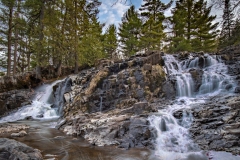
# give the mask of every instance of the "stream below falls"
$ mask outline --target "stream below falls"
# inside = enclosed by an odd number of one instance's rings
[[[153,156],[153,152],[149,150],[145,149],[139,149],[135,148],[128,150],[119,149],[112,146],[106,146],[102,147],[94,146],[90,144],[82,138],[71,136],[67,136],[60,131],[54,128],[56,121],[48,120],[44,121],[24,121],[12,122],[18,124],[26,124],[30,126],[30,128],[28,131],[28,135],[24,137],[14,137],[14,139],[34,148],[41,150],[44,160],[157,160],[157,158]],[[6,138],[11,138],[10,136]]]

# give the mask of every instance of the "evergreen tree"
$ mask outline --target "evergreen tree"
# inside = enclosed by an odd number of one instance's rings
[[[103,50],[102,35],[102,25],[98,22],[96,18],[93,18],[89,23],[88,29],[86,31],[84,35],[81,39],[80,44],[79,42],[80,57],[79,57],[82,63],[87,65],[90,66],[94,65],[96,60],[99,59],[106,57],[106,54],[104,54]]]
[[[192,7],[186,7],[192,3],[187,3],[187,1],[177,1],[176,3],[176,7],[172,10],[173,15],[170,20],[172,25],[172,32],[173,36],[171,39],[171,41],[170,52],[183,51],[187,51],[191,50],[191,47],[190,42],[187,38],[190,34],[188,33],[191,28],[186,28],[190,26],[187,22],[192,20],[190,18],[189,20],[187,8],[191,8]]]
[[[216,29],[218,23],[213,24],[213,22],[216,18],[216,16],[211,16],[210,14],[212,6],[207,7],[207,3],[203,0],[180,0],[176,2],[176,6],[173,10],[173,15],[171,18],[173,35],[172,40],[170,46],[170,52],[185,51],[213,51],[216,47],[216,38],[217,34]]]
[[[3,44],[6,46],[7,50],[7,76],[10,76],[12,67],[12,41],[13,25],[14,27],[13,23],[14,9],[16,5],[15,0],[1,0],[0,7],[1,7],[0,18],[1,24],[0,35],[4,37],[3,40],[7,43]]]
[[[143,49],[147,50],[160,49],[161,43],[162,41],[165,37],[164,31],[163,20],[165,19],[164,12],[164,11],[170,7],[173,1],[172,0],[167,4],[162,3],[160,0],[143,0],[145,3],[141,6],[140,11],[142,11],[141,13],[142,19],[144,23],[143,24],[141,40],[141,45]]]
[[[124,15],[123,19],[122,17],[122,22],[119,27],[120,44],[122,50],[125,55],[129,56],[134,54],[140,50],[139,48],[140,40],[140,35],[142,23],[138,16],[138,14],[135,10],[135,6],[131,6]]]
[[[224,13],[222,19],[223,17],[223,23],[221,32],[219,42],[219,48],[222,48],[227,46],[228,44],[229,46],[228,41],[231,36],[232,36],[232,32],[234,23],[234,16],[233,11],[232,9],[230,0],[224,0]]]
[[[198,0],[194,5],[194,9],[193,7],[194,12],[193,27],[193,32],[192,34],[193,36],[191,40],[192,50],[195,51],[201,51],[210,52],[215,50],[217,46],[216,41],[217,33],[216,29],[218,25],[218,23],[213,24],[213,22],[216,18],[216,14],[215,16],[210,15],[211,10],[212,6],[208,7],[207,6],[207,2],[203,0]]]
[[[114,24],[110,25],[109,26],[106,30],[104,37],[104,49],[106,53],[107,53],[110,58],[113,58],[113,55],[117,48],[117,30]]]
[[[36,77],[38,78],[42,78],[41,73],[41,67],[45,66],[48,62],[48,60],[46,56],[46,49],[44,39],[44,32],[45,24],[44,20],[46,17],[45,13],[46,9],[46,6],[51,5],[51,1],[43,0],[26,0],[25,5],[27,15],[25,16],[29,17],[29,25],[34,28],[32,28],[32,39],[34,46],[33,45],[34,50],[34,54],[32,58],[34,59],[36,66]]]
[[[233,45],[240,44],[240,19],[236,19],[234,27],[232,31],[232,37],[230,37],[229,41],[230,45]]]

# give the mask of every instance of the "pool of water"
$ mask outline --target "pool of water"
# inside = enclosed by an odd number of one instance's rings
[[[26,124],[30,126],[30,128],[28,131],[28,135],[24,137],[14,137],[14,139],[32,147],[38,149],[42,152],[43,158],[46,160],[157,160],[157,157],[153,155],[153,151],[144,148],[140,149],[135,149],[137,148],[127,150],[118,148],[114,146],[105,146],[103,147],[93,146],[83,139],[79,137],[67,136],[60,131],[54,128],[55,122],[53,121],[20,121],[12,123],[19,124]]]

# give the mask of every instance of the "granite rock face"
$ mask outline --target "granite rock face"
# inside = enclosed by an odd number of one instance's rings
[[[102,60],[97,68],[88,69],[81,72],[77,75],[70,76],[72,83],[71,91],[64,93],[65,102],[66,102],[63,110],[64,120],[57,126],[66,133],[70,135],[79,135],[88,140],[91,144],[100,146],[107,145],[116,145],[119,147],[127,149],[131,147],[148,147],[152,148],[152,141],[154,137],[149,126],[149,122],[146,120],[149,114],[157,111],[156,106],[154,103],[160,99],[165,98],[163,87],[165,80],[165,73],[162,66],[164,64],[161,57],[164,53],[154,52],[150,52],[146,54],[134,56],[127,60],[114,63],[106,60]]]

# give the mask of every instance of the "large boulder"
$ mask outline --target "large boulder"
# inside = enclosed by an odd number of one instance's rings
[[[0,159],[5,160],[41,160],[43,159],[40,151],[31,147],[28,146],[22,143],[11,139],[5,138],[0,138]]]

